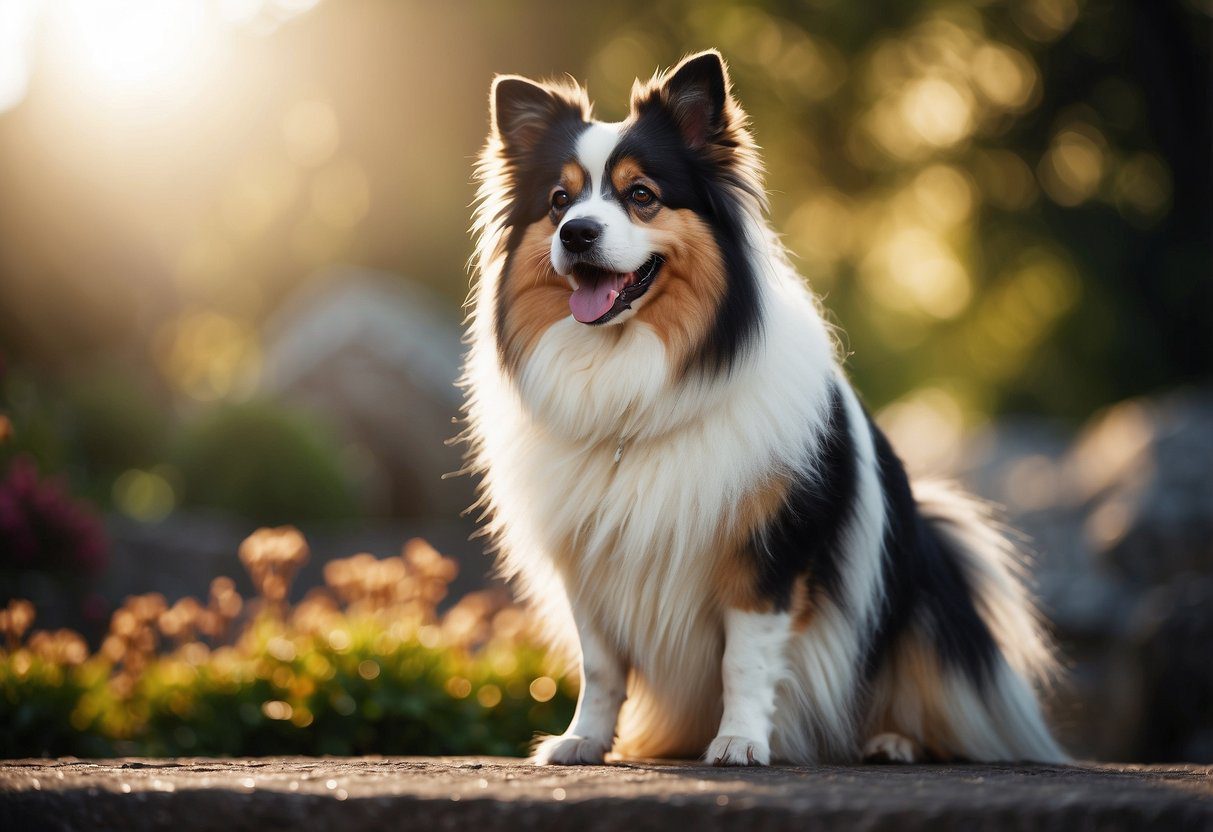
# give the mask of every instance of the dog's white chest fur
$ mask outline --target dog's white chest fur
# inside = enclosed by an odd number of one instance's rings
[[[593,608],[601,626],[628,652],[647,652],[639,641],[657,637],[677,641],[692,609],[710,606],[706,590],[718,520],[726,518],[737,500],[763,472],[761,462],[737,448],[735,416],[725,401],[702,402],[712,409],[689,408],[663,395],[667,374],[661,342],[646,326],[629,327],[625,334],[601,333],[570,321],[556,325],[542,340],[520,383],[526,402],[498,410],[492,439],[496,473],[507,476],[510,484],[493,492],[508,515],[511,538],[523,531],[533,546],[546,554],[574,604]],[[769,456],[771,450],[751,447],[750,452]]]

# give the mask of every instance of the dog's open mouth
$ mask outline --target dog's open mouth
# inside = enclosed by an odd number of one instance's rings
[[[626,273],[612,272],[586,264],[579,264],[573,268],[571,277],[576,286],[570,298],[570,308],[575,319],[580,322],[594,325],[606,323],[628,308],[649,290],[663,261],[659,255],[654,255],[637,270]]]

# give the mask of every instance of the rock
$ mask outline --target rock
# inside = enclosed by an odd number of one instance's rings
[[[395,517],[454,517],[472,503],[474,484],[469,477],[443,478],[462,467],[462,448],[447,444],[460,428],[452,422],[460,413],[462,398],[456,386],[462,353],[460,322],[450,309],[421,286],[396,275],[349,267],[330,270],[292,296],[268,322],[261,393],[310,408],[324,416],[341,434],[348,463],[354,469],[373,510]]]
[[[1131,758],[1150,760],[1213,760],[1213,633],[1213,575],[1188,575],[1151,591],[1139,606],[1133,623],[1136,663],[1146,684],[1141,699],[1141,712],[1136,722],[1139,727]]]
[[[1085,511],[1084,532],[1095,555],[1136,586],[1158,586],[1185,572],[1213,573],[1213,392],[1183,392],[1152,400],[1131,400],[1111,408],[1082,431],[1069,455],[1080,507]]]
[[[1067,673],[1054,698],[1062,738],[1074,753],[1106,759],[1213,761],[1213,665],[1208,644],[1213,643],[1213,506],[1213,391],[1181,390],[1160,397],[1122,402],[1092,419],[1071,442],[1057,425],[1022,418],[994,424],[969,440],[952,474],[977,493],[1004,506],[1011,526],[1025,532],[1036,557],[1030,570],[1043,609],[1060,641]]]
[[[0,828],[11,830],[194,830],[338,829],[347,832],[387,828],[506,830],[575,829],[588,831],[609,829],[764,830],[787,829],[933,831],[1117,829],[1204,830],[1213,825],[1213,769],[1201,766],[829,766],[722,769],[693,765],[651,764],[536,768],[520,760],[497,758],[261,758],[229,760],[28,760],[0,764]]]

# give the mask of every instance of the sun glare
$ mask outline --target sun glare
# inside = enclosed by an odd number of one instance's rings
[[[44,70],[61,86],[66,84],[71,91],[98,103],[144,103],[164,100],[169,96],[188,92],[215,72],[226,36],[235,30],[259,36],[270,35],[282,25],[318,6],[320,0],[0,0],[0,113],[19,105],[28,94],[33,76]]]
[[[50,4],[54,27],[63,39],[63,52],[76,66],[78,79],[114,94],[153,94],[181,84],[202,63],[207,44],[208,18],[205,0],[68,0]]]
[[[36,20],[37,0],[11,0],[0,4],[0,113],[23,100],[28,86],[30,71],[29,63],[30,43]]]

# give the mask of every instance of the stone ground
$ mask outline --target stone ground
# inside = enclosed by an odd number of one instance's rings
[[[25,760],[0,762],[0,830],[151,830],[275,830],[468,829],[484,832],[509,829],[644,830],[885,830],[1029,830],[1033,832],[1132,829],[1213,830],[1213,766],[1155,766],[1088,764],[1072,766],[829,766],[720,769],[688,764],[624,764],[595,767],[535,768],[519,760],[498,758],[292,758],[134,760]]]

